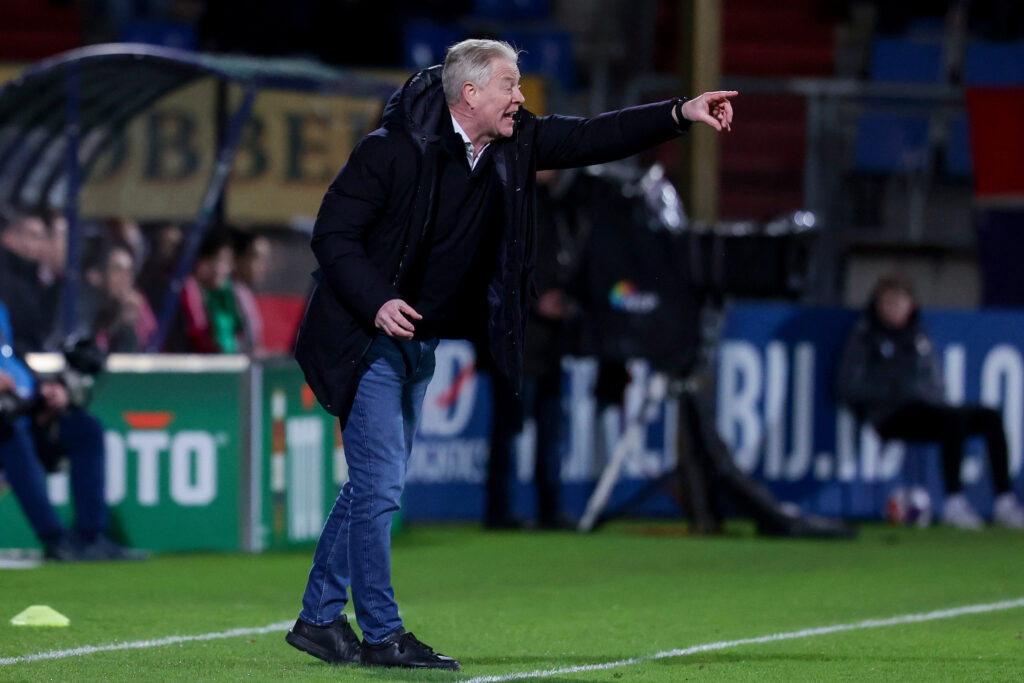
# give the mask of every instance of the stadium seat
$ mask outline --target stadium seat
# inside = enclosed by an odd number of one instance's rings
[[[568,31],[553,27],[506,30],[498,36],[522,51],[519,62],[521,70],[525,73],[539,73],[558,83],[566,90],[571,90],[575,85],[575,67],[572,51],[571,37]]]
[[[964,73],[964,80],[967,85],[979,86],[984,85],[1015,85],[1024,84],[1024,43],[1002,43],[978,41],[969,43],[966,54]]]
[[[940,83],[944,81],[943,47],[939,42],[919,42],[900,39],[878,38],[874,43],[871,57],[870,80],[878,82],[929,83]]]
[[[446,51],[449,46],[468,37],[464,29],[456,25],[440,25],[424,21],[414,21],[405,25],[402,50],[402,60],[405,67],[419,69],[442,63],[445,57]]]
[[[124,26],[119,32],[120,40],[124,42],[142,43],[188,50],[196,50],[198,46],[198,41],[195,28],[189,24],[178,22],[154,21],[137,21]]]
[[[951,120],[948,141],[947,139],[944,170],[948,175],[958,177],[971,176],[973,169],[973,164],[970,144],[968,124],[966,116],[960,115]]]
[[[258,308],[264,321],[274,321],[274,324],[264,325],[264,346],[266,350],[277,353],[292,354],[295,337],[305,309],[306,300],[304,296],[298,295],[257,294],[256,299]]]
[[[873,112],[868,111],[861,115],[857,122],[855,150],[855,167],[861,171],[886,173],[893,172],[903,172],[923,168],[927,155],[929,121],[927,117]]]

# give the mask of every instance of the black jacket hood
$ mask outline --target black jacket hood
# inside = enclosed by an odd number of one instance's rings
[[[863,311],[864,318],[870,329],[892,336],[897,336],[905,334],[911,336],[915,336],[921,331],[920,312],[920,307],[915,303],[914,307],[909,317],[906,325],[902,328],[897,329],[890,326],[883,322],[879,316],[877,307],[878,301],[877,295],[872,295],[866,305]]]
[[[390,97],[382,115],[382,127],[391,130],[400,130],[407,131],[419,145],[436,137],[442,114],[446,111],[442,80],[442,65],[436,65],[415,74],[399,89]]]

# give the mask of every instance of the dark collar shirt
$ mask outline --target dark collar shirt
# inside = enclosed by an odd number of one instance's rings
[[[486,289],[494,270],[503,222],[501,212],[501,186],[494,167],[490,145],[486,145],[473,159],[472,146],[453,117],[444,116],[441,125],[441,147],[437,207],[430,233],[403,294],[424,319],[416,323],[416,338],[481,338],[485,330],[486,316]]]

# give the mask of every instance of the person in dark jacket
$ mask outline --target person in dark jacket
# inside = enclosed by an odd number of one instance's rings
[[[607,113],[590,119],[533,115],[522,107],[517,54],[508,44],[489,40],[467,40],[450,47],[444,64],[417,73],[388,101],[380,128],[362,139],[326,193],[314,227],[312,247],[319,266],[294,353],[318,401],[341,421],[350,476],[320,534],[298,621],[286,637],[293,646],[328,661],[383,666],[459,669],[456,660],[438,654],[403,629],[390,579],[390,524],[404,488],[406,465],[439,338],[459,337],[482,341],[496,369],[515,388],[521,384],[525,327],[535,250],[535,174],[538,169],[580,166],[618,159],[678,136],[696,119],[721,130],[731,127],[733,92],[718,92]],[[350,586],[363,639],[361,646],[342,613]]]
[[[561,402],[562,359],[572,351],[572,341],[578,308],[569,291],[581,245],[581,230],[574,214],[578,204],[571,192],[572,172],[545,170],[537,173],[537,260],[534,276],[537,294],[530,311],[530,331],[525,340],[523,390],[517,393],[502,376],[491,373],[493,406],[493,419],[487,471],[484,527],[491,529],[525,528],[527,523],[513,514],[513,488],[516,478],[515,468],[516,444],[528,418],[535,420],[534,477],[538,528],[547,529],[567,528],[569,524],[561,509],[561,462],[559,449],[563,436],[564,419]],[[486,358],[478,365],[486,368]]]
[[[842,356],[838,387],[840,399],[860,417],[871,423],[882,438],[937,443],[941,444],[946,494],[942,514],[943,522],[956,527],[975,530],[983,527],[983,521],[964,496],[960,475],[964,443],[969,436],[981,433],[985,439],[996,496],[994,516],[996,522],[1012,528],[1024,528],[1024,509],[1013,492],[1009,472],[1006,436],[1000,413],[995,409],[978,405],[955,406],[947,404],[932,342],[920,324],[918,307],[909,280],[901,274],[894,273],[879,279],[864,313],[853,329]]]
[[[0,299],[6,302],[16,338],[12,341],[16,347],[24,351],[37,351],[45,349],[56,329],[60,289],[59,282],[49,277],[43,266],[51,245],[46,224],[38,215],[24,213],[15,215],[0,227]]]

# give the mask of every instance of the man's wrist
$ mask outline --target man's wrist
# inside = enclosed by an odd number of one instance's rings
[[[677,125],[682,123],[685,119],[682,112],[682,107],[685,101],[685,98],[678,97],[673,100],[673,105],[672,109],[673,117]]]
[[[673,100],[671,112],[676,127],[679,132],[684,132],[689,130],[692,124],[683,114],[683,106],[688,98],[678,97]]]

